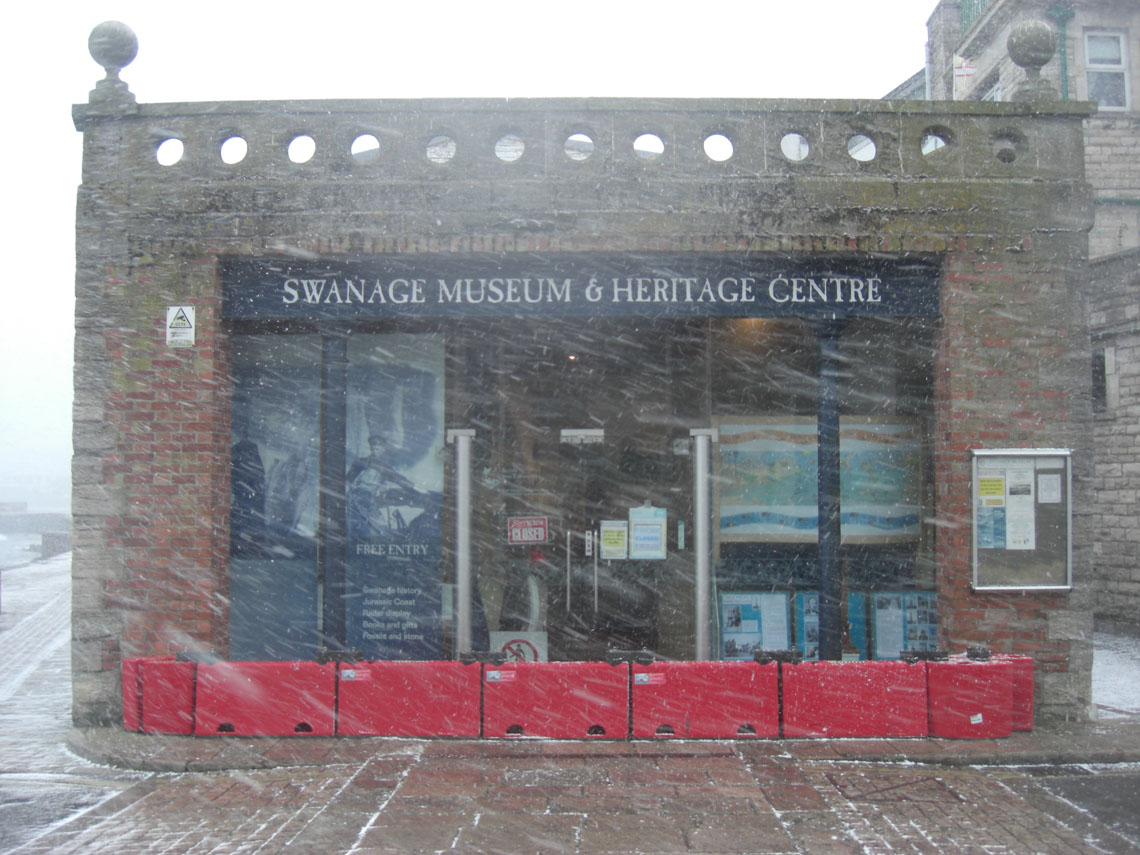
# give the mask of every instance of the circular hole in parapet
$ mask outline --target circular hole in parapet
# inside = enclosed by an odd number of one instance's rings
[[[223,162],[228,165],[237,164],[244,160],[248,152],[248,145],[246,140],[239,136],[230,136],[221,143],[219,151],[220,157]]]
[[[859,162],[871,162],[876,156],[877,152],[877,148],[873,139],[865,134],[855,134],[848,139],[847,146],[848,154],[853,159]]]
[[[508,133],[499,138],[494,147],[494,153],[499,160],[506,163],[512,163],[518,161],[523,155],[526,147],[525,142],[518,134]]]
[[[733,155],[734,151],[734,147],[730,138],[724,134],[720,133],[714,133],[705,138],[703,145],[704,152],[709,159],[715,162],[724,162],[730,159]]]
[[[566,157],[574,161],[584,161],[590,158],[594,152],[595,148],[594,140],[587,134],[578,132],[568,136],[563,146]]]
[[[931,127],[924,130],[920,143],[920,150],[923,156],[930,156],[945,152],[953,142],[952,135],[948,129],[937,127]]]
[[[780,148],[783,155],[787,160],[794,162],[802,162],[807,158],[810,152],[810,145],[807,139],[801,132],[788,132],[780,139]]]
[[[176,164],[182,159],[185,149],[183,141],[176,138],[169,138],[164,140],[157,146],[155,154],[157,162],[163,166],[171,166]]]
[[[311,136],[305,135],[298,135],[291,140],[287,149],[289,160],[294,163],[299,164],[307,163],[314,156],[316,149],[316,145],[315,141]]]
[[[1024,139],[1021,135],[1013,131],[1001,131],[994,136],[991,145],[994,156],[1003,163],[1013,163],[1019,155]]]
[[[355,162],[361,164],[371,163],[378,159],[380,152],[380,144],[378,138],[372,134],[365,133],[355,137],[350,147],[350,154]]]
[[[658,159],[663,155],[665,147],[662,139],[657,134],[651,133],[643,133],[634,140],[633,147],[635,153],[637,157],[645,161],[654,161]]]
[[[429,161],[439,164],[445,163],[454,158],[457,150],[457,143],[452,137],[445,135],[436,135],[429,140],[426,147],[425,154]]]

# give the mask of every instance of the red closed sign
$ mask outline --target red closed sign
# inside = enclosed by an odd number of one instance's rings
[[[510,517],[507,522],[508,543],[513,545],[520,544],[539,544],[547,542],[548,522],[547,517]]]

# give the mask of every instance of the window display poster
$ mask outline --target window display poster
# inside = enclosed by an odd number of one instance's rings
[[[805,661],[815,661],[819,659],[819,592],[797,592],[795,599],[795,626],[796,646],[801,652]],[[866,595],[861,592],[848,592],[848,637],[858,650],[860,659],[867,659]]]
[[[628,520],[602,520],[599,525],[600,545],[600,558],[604,560],[622,560],[627,559],[629,528]]]
[[[757,592],[728,592],[720,595],[721,658],[727,660],[750,660],[759,650],[785,650],[790,647],[789,606],[789,595],[785,593]]]
[[[796,645],[805,660],[810,661],[819,660],[819,594],[815,592],[798,592],[795,596]]]
[[[868,641],[867,614],[867,599],[868,595],[862,592],[854,591],[848,593],[848,619],[849,639],[859,651],[859,658],[864,661],[870,657]]]
[[[647,506],[631,508],[629,512],[630,537],[629,546],[629,559],[662,560],[666,555],[667,509]]]
[[[818,430],[815,420],[767,421],[758,419],[752,423],[725,422],[720,425],[717,466],[717,519],[718,535],[721,541],[813,541],[818,538]]]
[[[904,650],[924,651],[937,649],[937,619],[936,594],[929,592],[876,592],[872,594],[875,659],[898,659]]]
[[[230,621],[230,657],[236,660],[311,659],[316,650],[319,609],[317,557],[317,532],[321,342],[318,336],[235,335],[232,354],[234,381],[232,408],[229,611]],[[279,370],[264,371],[266,365],[278,366]]]
[[[366,660],[431,660],[441,656],[442,591],[441,560],[443,465],[443,392],[444,350],[442,338],[428,335],[389,334],[353,336],[349,346],[346,446],[346,622],[348,647],[359,650]]]

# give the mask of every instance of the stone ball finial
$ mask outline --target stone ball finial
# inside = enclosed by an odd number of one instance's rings
[[[109,21],[100,24],[93,29],[89,37],[88,44],[89,51],[94,60],[106,70],[109,78],[117,78],[119,70],[127,66],[135,59],[138,49],[137,37],[129,27],[119,21]]]
[[[1038,70],[1051,60],[1057,50],[1058,40],[1056,33],[1052,27],[1043,20],[1021,21],[1014,25],[1007,41],[1008,53],[1015,64],[1026,69],[1034,68]]]
[[[1029,20],[1015,23],[1007,40],[1007,51],[1012,61],[1026,71],[1026,80],[1015,92],[1015,100],[1043,100],[1057,95],[1049,83],[1041,77],[1041,70],[1053,57],[1057,51],[1058,39],[1056,32],[1048,23],[1040,20]]]
[[[89,103],[103,110],[113,112],[134,107],[135,99],[127,86],[119,77],[119,71],[135,59],[138,49],[138,41],[133,31],[125,24],[115,21],[107,21],[93,28],[88,41],[89,54],[107,71],[105,77],[97,82],[95,89],[90,92]]]

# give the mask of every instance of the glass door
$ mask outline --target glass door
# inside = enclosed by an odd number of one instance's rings
[[[655,649],[671,656],[692,656],[692,545],[677,531],[691,525],[692,469],[687,445],[690,427],[701,423],[703,395],[690,381],[705,374],[681,349],[686,340],[670,323],[667,329],[591,322],[589,326],[559,322],[512,330],[498,325],[471,335],[469,347],[453,353],[453,411],[463,408],[476,429],[473,563],[478,597],[487,620],[490,649],[554,660],[602,660],[609,650]],[[600,528],[625,526],[625,537],[632,543],[631,519],[648,508],[663,516],[661,553],[599,552]]]

